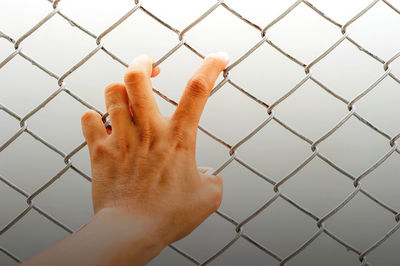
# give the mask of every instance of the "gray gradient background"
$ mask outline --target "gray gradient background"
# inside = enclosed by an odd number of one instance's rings
[[[268,45],[264,45],[231,71],[232,79],[245,89],[267,103],[272,103],[305,77],[304,70]],[[23,51],[56,74],[62,75],[95,47],[95,41],[56,15],[22,43]],[[311,154],[310,146],[273,121],[237,151],[240,157],[274,180],[280,180]],[[286,51],[308,64],[341,37],[340,29],[327,22],[305,5],[301,4],[288,16],[269,30],[270,39]],[[313,220],[283,200],[279,199],[244,227],[247,234],[282,257],[286,257],[318,230]],[[276,108],[277,116],[313,141],[326,132],[347,113],[347,106],[331,96],[309,80],[295,93]],[[267,117],[265,109],[228,84],[208,100],[200,125],[232,145],[248,134]],[[383,72],[383,66],[345,40],[338,48],[312,68],[313,75],[334,91],[349,100],[373,83]],[[353,189],[352,181],[316,158],[281,187],[281,191],[317,215],[322,216],[341,202]],[[30,193],[54,176],[65,165],[60,157],[27,134],[23,134],[0,154],[0,174]],[[344,126],[319,145],[320,151],[338,165],[354,175],[359,175],[390,149],[389,142],[356,119],[352,117]],[[223,50],[231,54],[231,63],[259,41],[261,34],[220,6],[208,17],[187,33],[187,42],[204,54]],[[157,60],[179,42],[176,35],[139,10],[103,39],[106,47],[127,62],[145,52]],[[326,222],[326,227],[359,250],[365,250],[392,228],[396,223],[393,215],[359,193],[351,202]],[[18,56],[0,70],[0,102],[22,116],[26,114],[58,88],[57,81]],[[66,93],[61,93],[28,121],[29,128],[67,154],[83,141],[80,128],[80,116],[86,109]],[[61,178],[34,199],[35,203],[75,230],[92,218],[90,183],[69,169]],[[240,222],[273,196],[272,186],[234,161],[222,173],[224,177],[224,198],[220,209]],[[381,2],[348,28],[350,36],[386,61],[398,51],[400,46],[400,16]],[[96,55],[65,80],[69,89],[104,112],[103,90],[108,83],[122,81],[124,68],[100,50]],[[32,210],[19,222],[0,237],[0,245],[22,258],[27,258],[66,236],[65,232]],[[357,111],[373,124],[392,136],[400,132],[400,86],[390,78],[386,79],[356,104]],[[132,0],[105,1],[64,0],[60,4],[61,11],[94,33],[99,34],[132,7]],[[177,242],[177,246],[202,262],[235,237],[235,227],[214,213],[187,238]],[[44,0],[0,0],[0,30],[16,39],[51,11],[51,4]],[[181,48],[161,65],[161,74],[153,80],[153,86],[171,98],[178,101],[187,80],[199,65],[201,59],[185,47]],[[362,180],[362,187],[395,209],[400,209],[399,189],[400,155],[395,152],[386,162]],[[287,265],[360,265],[356,255],[323,234]],[[211,0],[199,1],[145,1],[142,5],[180,31],[216,2]],[[248,19],[264,27],[295,1],[243,1],[233,0],[225,2]],[[276,261],[243,239],[239,239],[230,249],[210,264],[215,265],[277,265]],[[343,24],[370,3],[364,0],[313,0],[312,3],[334,19]],[[198,165],[217,168],[230,157],[227,149],[199,131],[197,155]],[[0,228],[5,225],[26,207],[25,199],[1,182],[0,187]],[[400,265],[400,231],[366,257],[372,265]],[[193,265],[189,261],[167,247],[150,265]],[[18,130],[19,122],[0,111],[0,144],[4,142]],[[73,164],[90,175],[88,152],[85,148],[72,157]],[[0,38],[0,62],[13,52],[12,44]],[[170,115],[174,107],[157,96],[160,108],[165,115]],[[392,64],[393,73],[400,76],[400,59]],[[13,264],[9,258],[0,253],[0,265]],[[390,1],[399,8],[400,1]]]

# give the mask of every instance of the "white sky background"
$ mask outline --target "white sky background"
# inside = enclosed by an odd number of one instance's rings
[[[304,69],[265,43],[230,72],[232,80],[257,98],[269,104],[277,100],[305,77]],[[68,23],[60,15],[56,15],[20,44],[23,52],[59,76],[63,74],[96,47],[95,40]],[[268,30],[269,40],[306,65],[311,62],[342,37],[340,29],[324,19],[305,4],[300,4],[286,17]],[[272,121],[238,150],[238,156],[273,180],[279,181],[312,154],[310,145]],[[275,108],[277,117],[311,140],[317,140],[349,112],[346,105],[309,80],[293,94]],[[383,65],[358,49],[346,40],[311,69],[313,76],[337,94],[350,101],[374,82],[384,73]],[[267,118],[266,109],[227,83],[209,99],[200,124],[231,146],[247,135]],[[280,198],[243,228],[247,234],[282,257],[286,257],[318,230],[314,221]],[[352,181],[316,158],[281,187],[281,191],[321,218],[339,204],[353,189]],[[63,159],[24,132],[20,137],[0,154],[0,174],[31,194],[65,166]],[[358,176],[390,149],[389,141],[353,117],[341,128],[318,146],[321,152],[352,175]],[[167,29],[140,9],[102,39],[105,47],[126,62],[143,53],[147,53],[157,60],[179,43],[178,35]],[[261,39],[261,33],[220,6],[210,15],[185,34],[188,43],[202,54],[220,51],[229,52],[232,63]],[[393,215],[360,193],[345,207],[326,222],[327,228],[358,249],[364,251],[395,225]],[[17,55],[0,70],[0,103],[24,116],[58,88],[57,81]],[[69,153],[83,141],[80,128],[80,117],[86,108],[63,92],[27,121],[29,128],[65,153]],[[90,184],[71,169],[35,199],[35,203],[72,228],[77,229],[91,218]],[[365,48],[386,61],[400,51],[400,16],[381,1],[348,28],[349,36]],[[222,173],[224,177],[224,198],[220,209],[238,221],[243,220],[274,195],[272,186],[236,162],[232,162]],[[104,112],[103,90],[107,84],[123,80],[124,67],[100,51],[64,80],[68,89]],[[24,259],[65,236],[64,232],[32,210],[15,226],[0,237],[0,245]],[[392,137],[400,132],[400,85],[388,76],[373,90],[355,104],[356,111],[374,125]],[[133,7],[133,0],[103,1],[61,0],[60,11],[97,36]],[[0,0],[0,30],[16,40],[52,11],[52,4],[44,0]],[[213,215],[187,238],[176,245],[200,261],[204,261],[234,237],[234,227],[217,215]],[[202,59],[183,46],[161,64],[161,74],[153,80],[153,87],[178,102],[186,82]],[[386,162],[362,180],[362,187],[396,210],[400,209],[399,191],[400,155],[395,152]],[[144,0],[142,6],[173,27],[181,31],[216,2],[212,0],[196,1],[159,1]],[[323,234],[302,253],[291,260],[292,265],[358,265],[357,257]],[[233,0],[224,2],[247,19],[263,28],[296,1],[243,1]],[[276,261],[241,238],[235,245],[214,261],[214,265],[275,265]],[[343,25],[371,2],[365,0],[341,1],[311,0],[312,4],[334,20]],[[199,132],[197,157],[199,165],[217,168],[230,157],[228,149]],[[0,187],[0,228],[26,208],[25,199],[1,182]],[[374,265],[399,265],[400,259],[397,249],[400,244],[399,231],[384,244],[369,255],[367,260]],[[0,145],[10,138],[19,128],[19,123],[4,112],[0,112]],[[189,261],[167,248],[152,265],[191,265]],[[72,162],[85,173],[90,174],[88,154],[85,148],[72,157]],[[14,51],[13,45],[0,37],[0,62]],[[165,115],[170,115],[174,107],[157,96],[160,108]],[[400,78],[400,59],[391,64],[392,72]],[[0,265],[9,263],[8,258],[0,253]],[[391,4],[400,9],[400,1],[392,0]]]

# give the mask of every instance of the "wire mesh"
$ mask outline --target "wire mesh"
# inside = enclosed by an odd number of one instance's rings
[[[246,168],[273,187],[273,196],[243,220],[236,220],[220,210],[215,213],[236,227],[234,237],[205,260],[200,260],[173,244],[169,246],[173,251],[182,256],[190,263],[201,265],[209,264],[233,246],[239,239],[243,239],[272,258],[278,265],[285,265],[302,252],[321,235],[326,235],[350,252],[356,254],[361,265],[371,265],[367,260],[367,256],[375,250],[394,234],[400,227],[400,212],[376,197],[362,186],[362,180],[390,157],[400,153],[398,142],[400,134],[391,135],[378,128],[357,112],[356,107],[358,102],[377,87],[382,82],[388,78],[400,84],[400,78],[392,72],[391,65],[400,55],[400,51],[386,60],[366,49],[349,34],[348,27],[372,10],[379,1],[399,15],[400,11],[387,0],[375,0],[370,2],[346,23],[342,24],[329,17],[311,2],[303,0],[296,1],[266,26],[262,27],[246,18],[222,0],[217,1],[200,16],[195,18],[181,30],[175,28],[147,9],[145,1],[135,1],[122,17],[118,19],[110,26],[97,35],[71,19],[59,7],[59,1],[55,0],[47,3],[52,6],[52,11],[45,16],[21,36],[7,36],[7,28],[1,29],[0,37],[13,44],[14,51],[0,62],[0,71],[7,64],[16,58],[21,57],[57,81],[58,88],[43,101],[25,115],[21,116],[9,108],[2,102],[0,106],[1,111],[19,122],[19,129],[6,141],[0,147],[1,153],[24,133],[31,135],[34,139],[43,144],[57,156],[61,157],[65,165],[59,172],[33,192],[27,192],[12,182],[5,176],[0,175],[0,180],[16,192],[26,198],[26,208],[0,230],[0,236],[21,221],[32,209],[68,233],[75,231],[35,203],[35,198],[50,186],[70,169],[74,171],[86,180],[91,181],[91,177],[82,171],[71,159],[86,146],[85,141],[68,153],[66,153],[30,129],[27,122],[63,91],[85,107],[96,111],[103,115],[103,121],[107,123],[107,115],[67,88],[68,84],[65,80],[97,53],[101,50],[125,68],[129,65],[103,45],[102,39],[117,28],[127,19],[140,10],[152,19],[176,35],[178,43],[155,62],[155,66],[161,64],[177,51],[186,47],[198,57],[205,57],[186,40],[185,35],[218,9],[225,9],[234,15],[236,19],[259,31],[260,39],[241,56],[229,64],[223,73],[223,79],[213,88],[210,97],[214,97],[225,84],[230,84],[245,96],[265,109],[265,119],[247,135],[235,143],[228,143],[199,124],[199,130],[229,150],[229,158],[214,173],[219,173],[234,161]],[[304,76],[298,83],[273,102],[268,103],[254,95],[234,81],[231,71],[263,45],[268,45],[290,60],[304,69]],[[61,75],[55,74],[48,68],[32,58],[23,51],[24,43],[35,32],[51,20],[54,16],[59,16],[91,38],[93,42],[92,50],[71,68]],[[341,37],[322,53],[309,63],[304,63],[287,52],[268,37],[268,31],[299,6],[308,8],[341,32]],[[272,120],[284,129],[308,145],[312,153],[286,175],[281,177],[276,181],[241,158],[240,149]],[[307,82],[313,82],[322,90],[347,106],[346,114],[326,132],[316,139],[309,138],[280,119],[276,108]],[[335,207],[322,216],[315,214],[281,191],[280,187],[307,166],[315,158],[319,158],[330,167],[352,181],[353,185],[351,192]],[[380,64],[382,68],[381,76],[350,100],[336,93],[321,82],[312,72],[313,68],[324,58],[345,42],[345,40]],[[284,200],[310,218],[315,222],[315,231],[288,255],[283,256],[259,242],[252,236],[246,233],[244,226],[254,219],[279,199]],[[347,122],[354,117],[371,130],[387,139],[384,155],[358,175],[354,175],[339,166],[319,150],[319,146]],[[334,233],[326,225],[327,221],[354,199],[357,194],[363,194],[393,216],[395,225],[365,250],[350,244]],[[154,93],[173,106],[178,104],[154,87]],[[0,246],[0,251],[17,262],[21,259],[4,247]]]

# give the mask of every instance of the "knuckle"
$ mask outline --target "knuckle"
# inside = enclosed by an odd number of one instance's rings
[[[198,74],[194,76],[189,80],[189,85],[190,93],[195,97],[208,97],[209,94],[210,84],[208,77],[202,74]]]
[[[140,131],[140,139],[142,143],[147,144],[151,144],[154,138],[154,133],[151,129],[150,127],[146,126],[144,127],[142,127]]]
[[[115,146],[116,148],[119,152],[122,157],[123,157],[132,150],[132,144],[128,136],[124,135],[119,135],[121,136],[118,136],[115,142]]]
[[[170,142],[174,144],[176,149],[181,149],[186,150],[190,148],[189,141],[190,132],[188,128],[182,126],[178,123],[172,127],[171,132],[171,140]]]
[[[81,120],[82,124],[85,124],[94,118],[98,115],[97,112],[96,112],[92,110],[88,110],[81,116]]]
[[[122,115],[125,111],[127,107],[125,104],[119,103],[115,103],[111,105],[110,105],[107,110],[110,115],[112,114],[116,116]]]
[[[91,156],[93,161],[99,161],[106,157],[108,157],[110,154],[109,149],[105,144],[101,143],[95,143],[92,147],[91,152]]]
[[[142,80],[146,78],[147,76],[144,70],[138,69],[133,69],[127,71],[124,77],[124,80],[126,84],[133,84],[137,82],[138,80]]]
[[[179,135],[177,136],[176,136],[174,144],[175,144],[175,149],[178,150],[189,150],[190,147],[184,137],[185,136]]]
[[[146,110],[147,110],[147,108],[151,103],[150,99],[149,99],[145,96],[139,93],[138,92],[137,94],[135,94],[132,105],[133,105],[133,109]]]
[[[157,158],[157,161],[162,162],[160,163],[167,161],[173,151],[170,148],[170,147],[169,143],[164,142],[160,142],[156,144],[153,150],[154,150],[155,157]]]

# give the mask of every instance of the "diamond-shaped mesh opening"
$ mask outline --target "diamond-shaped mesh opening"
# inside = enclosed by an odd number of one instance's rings
[[[276,107],[277,116],[289,125],[311,139],[315,140],[326,132],[347,113],[346,106],[321,88],[319,85],[312,81],[308,80],[282,103]]]
[[[45,23],[28,38],[27,38],[21,42],[21,46],[23,46],[23,52],[29,54],[34,59],[53,72],[59,75],[64,74],[67,70],[78,62],[82,58],[91,51],[95,43],[93,38],[84,33],[75,27],[72,27],[64,18],[57,14],[56,14]]]
[[[123,76],[125,69],[123,65],[112,59],[109,55],[102,51],[98,51],[95,55],[88,60],[84,65],[75,71],[73,75],[67,77],[65,81],[68,85],[68,89],[87,102],[105,112],[104,91],[107,85],[109,85],[111,79],[115,82],[123,82]]]
[[[128,63],[134,58],[134,55],[141,54],[148,54],[155,58],[159,58],[162,56],[175,46],[178,42],[175,33],[166,27],[156,21],[141,10],[137,10],[132,14],[122,23],[103,38],[105,47],[111,51],[116,51],[115,54]],[[145,34],[147,38],[138,38],[135,36],[140,36]]]
[[[222,50],[226,50],[230,55],[232,62],[238,58],[258,41],[260,34],[258,30],[243,22],[230,12],[223,7],[219,6],[209,15],[187,32],[185,34],[189,44],[203,54],[211,53]],[[229,45],[237,40],[238,36],[244,40],[234,45]],[[203,37],[207,34],[207,38]]]
[[[28,192],[32,192],[48,181],[62,169],[65,165],[61,157],[50,150],[46,146],[41,143],[36,141],[32,136],[26,133],[23,133],[0,153],[0,162],[1,174],[9,180]],[[20,167],[22,162],[24,162],[24,167]],[[36,156],[39,152],[41,156]]]
[[[169,98],[177,102],[178,102],[183,92],[186,85],[187,81],[196,70],[196,66],[201,62],[201,59],[187,48],[184,46],[182,46],[164,61],[160,65],[161,72],[156,78],[152,80],[153,87],[157,88],[161,92]]]
[[[392,36],[396,36],[398,28],[400,24],[400,18],[398,13],[382,1],[377,1],[377,3],[362,16],[347,28],[352,38],[358,42],[361,46],[377,55],[382,59],[387,60],[398,52],[398,48],[400,44],[400,39],[397,37],[392,38]]]
[[[247,224],[243,227],[245,232],[247,233],[257,241],[278,254],[283,257],[287,256],[295,250],[312,235],[313,235],[316,230],[315,221],[311,218],[303,213],[292,205],[283,199],[279,198],[260,213]]]
[[[312,152],[309,145],[305,142],[292,134],[275,121],[271,121],[266,125],[250,139],[238,148],[237,154],[246,161],[251,162],[252,166],[273,179],[273,180],[278,181],[282,179],[300,164],[302,163],[304,159],[310,156]],[[279,143],[285,143],[285,145],[276,145]]]
[[[1,69],[0,74],[0,78],[4,84],[0,91],[1,103],[11,109],[18,114],[22,116],[32,110],[54,92],[58,87],[56,80],[45,73],[36,67],[35,67],[23,58],[19,56],[16,56]],[[31,96],[35,94],[35,98]],[[20,73],[17,75],[14,73]]]
[[[307,64],[309,63],[327,49],[341,37],[340,33],[334,25],[323,19],[314,11],[304,4],[300,4],[291,11],[288,15],[273,26],[267,31],[270,39],[285,51],[299,60]],[[324,39],[320,38],[320,34],[324,34]],[[307,16],[307,20],[303,18]],[[297,43],[293,46],[293,42]]]
[[[359,192],[352,200],[326,221],[326,227],[350,244],[362,250],[366,249],[379,240],[381,236],[385,235],[396,223],[393,214],[382,208],[373,201]]]
[[[360,175],[371,166],[379,159],[390,150],[389,141],[382,136],[359,121],[357,118],[351,117],[343,126],[338,129],[329,137],[319,145],[320,149],[324,154],[338,165],[348,172],[356,176]]]
[[[353,191],[352,180],[334,169],[325,162],[318,158],[314,158],[313,160],[281,186],[281,191],[318,216],[321,217],[337,206],[337,205]]]
[[[5,0],[0,2],[0,13],[1,21],[0,28],[7,34],[15,39],[19,38],[21,36],[44,17],[52,11],[51,6],[45,1],[37,1],[25,0],[17,1],[9,0]],[[25,8],[21,8],[22,5]]]
[[[252,53],[243,61],[230,71],[235,82],[253,95],[265,102],[269,103],[273,103],[295,86],[300,81],[305,77],[304,68],[287,58],[274,48],[265,42]]]
[[[74,100],[71,96],[64,92],[61,92],[51,101],[44,107],[27,120],[32,129],[43,137],[49,140],[49,142],[55,145],[66,153],[72,150],[82,142],[84,141],[81,131],[81,125],[80,118],[81,116],[87,108],[80,103]],[[68,141],[65,140],[65,134],[69,134]],[[52,124],[52,130],[48,130],[48,125]],[[68,111],[61,107],[66,105]]]
[[[382,64],[361,51],[348,41],[344,41],[335,49],[315,66],[312,69],[315,74],[315,77],[334,92],[348,100],[351,100],[357,96],[366,89],[381,76],[384,72]]]
[[[264,106],[254,103],[254,101],[250,99],[230,84],[226,84],[209,98],[206,109],[203,114],[199,123],[229,143],[237,143],[242,138],[250,133],[251,129],[255,128],[264,121],[268,115]],[[229,103],[226,99],[229,94]]]

